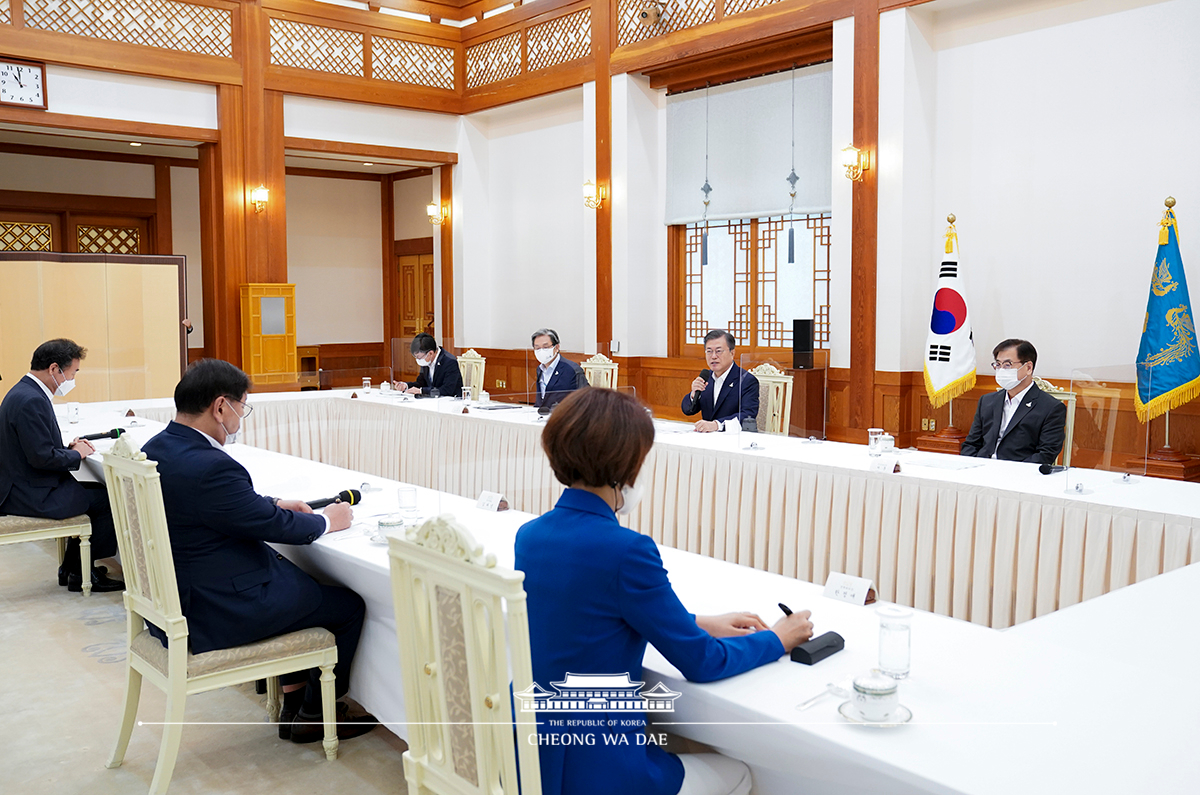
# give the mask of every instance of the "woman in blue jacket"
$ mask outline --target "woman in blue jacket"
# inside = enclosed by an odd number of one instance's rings
[[[544,690],[590,674],[642,683],[642,658],[649,641],[690,680],[704,682],[729,677],[775,660],[813,634],[808,611],[797,612],[769,628],[755,615],[691,616],[672,589],[654,541],[619,524],[616,515],[630,512],[641,497],[636,478],[653,442],[653,424],[645,408],[634,397],[608,389],[587,389],[574,392],[560,403],[543,430],[542,443],[557,479],[568,487],[553,510],[523,526],[516,537],[516,568],[525,572],[534,681]],[[539,748],[544,795],[710,795],[750,792],[750,772],[743,763],[715,754],[672,755],[646,740],[643,712],[590,710],[583,712],[539,712]]]

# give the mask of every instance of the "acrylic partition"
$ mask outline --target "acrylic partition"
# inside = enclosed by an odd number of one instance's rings
[[[2,252],[0,256],[0,367],[0,398],[29,369],[32,351],[48,338],[68,337],[88,350],[69,401],[82,402],[170,397],[186,365],[186,332],[182,324],[186,309],[186,258],[182,256],[149,256],[32,252]]]
[[[393,369],[389,367],[369,367],[341,369],[321,369],[316,373],[320,390],[341,389],[352,389],[369,394],[373,392],[387,392],[392,390],[394,378]]]
[[[1152,389],[1153,369],[1133,364],[1077,368],[1072,371],[1069,390],[1052,394],[1064,401],[1068,409],[1064,450],[1056,464],[1063,466],[1070,449],[1070,469],[1063,473],[1065,490],[1082,493],[1102,487],[1115,489],[1146,473],[1146,456],[1150,451],[1150,423],[1139,423],[1134,405],[1134,397],[1140,377],[1148,390]],[[1113,477],[1098,480],[1083,473],[1084,468],[1115,473]]]

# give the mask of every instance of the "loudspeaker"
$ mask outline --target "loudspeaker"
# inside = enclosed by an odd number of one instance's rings
[[[812,369],[814,366],[813,319],[793,319],[793,369]]]

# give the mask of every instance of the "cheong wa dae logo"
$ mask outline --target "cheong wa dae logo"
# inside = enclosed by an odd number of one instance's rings
[[[645,683],[631,681],[628,673],[614,674],[577,674],[567,673],[564,681],[551,683],[557,692],[546,691],[535,682],[522,691],[514,693],[514,699],[519,702],[520,712],[551,711],[587,711],[674,712],[674,700],[682,694],[672,691],[660,682],[648,690],[642,691]]]

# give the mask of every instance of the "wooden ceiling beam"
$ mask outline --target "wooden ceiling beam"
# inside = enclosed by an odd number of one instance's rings
[[[285,150],[343,155],[349,155],[357,158],[402,160],[428,163],[436,165],[455,164],[459,161],[457,153],[366,144],[293,137],[289,136],[284,138]]]
[[[772,42],[760,42],[753,46],[746,46],[672,63],[663,67],[647,70],[643,73],[649,78],[651,88],[666,88],[670,94],[711,85],[716,85],[784,70],[796,66],[805,66],[832,60],[832,25],[824,25],[819,28]]]

